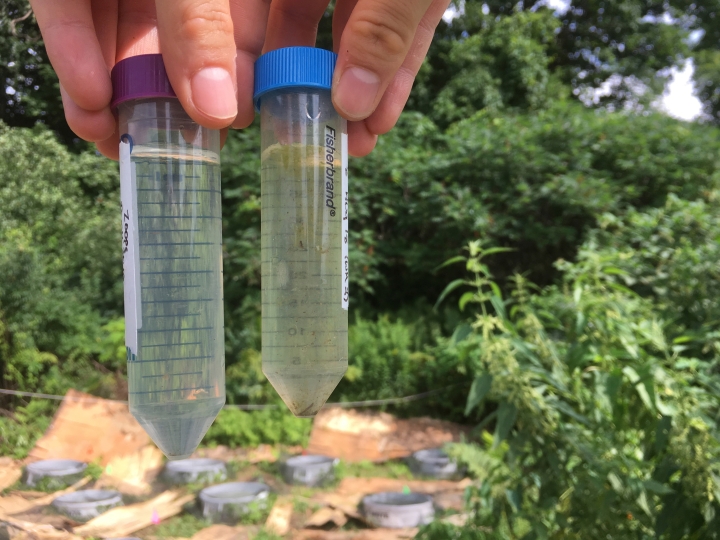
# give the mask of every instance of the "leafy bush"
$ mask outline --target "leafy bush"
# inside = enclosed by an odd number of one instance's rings
[[[28,405],[18,407],[11,413],[4,411],[4,415],[0,417],[0,456],[10,456],[16,459],[24,459],[40,437],[50,425],[51,417],[55,409],[55,404],[46,400],[32,400]]]
[[[704,199],[689,201],[670,195],[663,207],[644,211],[632,210],[621,217],[606,213],[600,220],[600,226],[592,235],[582,250],[582,257],[604,266],[606,273],[613,275],[616,282],[627,286],[642,296],[650,298],[664,319],[672,323],[673,340],[693,348],[694,353],[710,359],[720,351],[718,341],[720,326],[720,265],[720,191],[710,191]],[[568,272],[575,272],[570,265]]]
[[[465,282],[474,289],[462,298],[479,309],[470,332],[462,342],[445,345],[470,356],[475,377],[467,402],[467,413],[480,412],[479,443],[454,445],[450,452],[466,464],[479,483],[470,493],[474,528],[495,533],[497,538],[718,538],[720,534],[720,441],[717,420],[720,414],[720,380],[714,363],[700,361],[669,339],[666,325],[650,302],[615,282],[612,269],[582,255],[576,266],[564,266],[568,276],[561,285],[547,288],[537,295],[530,295],[529,283],[517,275],[514,294],[503,300],[481,260],[483,253],[478,243],[472,243],[465,267],[475,276]]]
[[[117,247],[117,173],[114,165],[89,153],[73,155],[57,141],[52,133],[40,127],[33,129],[10,129],[0,123],[0,284],[0,375],[3,387],[59,393],[81,381],[83,390],[101,387],[101,377],[91,361],[104,337],[103,325],[110,317],[119,315],[122,291],[120,251]]]
[[[467,365],[456,356],[447,354],[436,346],[438,339],[444,334],[435,314],[422,304],[417,306],[412,315],[408,313],[392,318],[386,314],[374,320],[359,318],[349,327],[349,369],[329,401],[356,401],[397,398],[428,393],[422,399],[382,406],[380,410],[388,410],[399,416],[411,416],[428,415],[464,422],[464,395],[469,387]]]
[[[452,42],[445,59],[453,71],[443,87],[426,106],[430,109],[429,116],[441,125],[445,126],[472,115],[477,111],[484,109],[495,110],[508,108],[537,109],[547,104],[548,100],[557,97],[549,92],[551,86],[557,92],[559,85],[551,83],[549,46],[554,42],[560,22],[548,11],[534,12],[520,12],[504,18],[483,17],[483,22],[471,36]]]
[[[335,469],[335,475],[336,479],[340,480],[347,477],[363,477],[367,478],[378,477],[412,480],[413,474],[407,464],[403,461],[389,461],[382,463],[376,463],[368,461],[363,461],[352,463],[341,460]]]
[[[377,399],[392,398],[424,391],[419,375],[427,368],[426,363],[432,359],[422,352],[423,346],[432,339],[431,335],[422,336],[417,330],[422,327],[421,319],[412,324],[399,320],[393,321],[387,316],[381,316],[375,321],[366,320],[360,317],[350,326],[348,339],[349,353],[349,369],[334,395],[334,399],[345,401],[367,398]]]
[[[222,409],[217,418],[208,431],[204,439],[204,444],[224,444],[232,447],[245,446],[251,447],[263,444],[307,445],[312,424],[311,420],[297,418],[287,411],[283,405],[276,408],[248,412],[234,409]]]
[[[481,112],[442,131],[421,114],[405,114],[394,131],[381,138],[374,153],[361,161],[351,162],[351,256],[355,308],[393,311],[398,305],[407,305],[422,297],[434,302],[446,282],[457,275],[448,270],[435,275],[435,266],[461,248],[462,238],[483,238],[488,244],[515,248],[514,252],[495,263],[497,279],[502,285],[518,269],[544,286],[558,277],[553,263],[560,257],[572,261],[587,235],[605,212],[620,216],[629,210],[662,207],[669,193],[690,201],[701,197],[720,181],[720,145],[716,129],[683,123],[657,114],[640,115],[599,113],[562,101],[534,114]]]
[[[212,525],[212,523],[209,519],[201,518],[193,513],[183,513],[183,514],[169,518],[153,528],[153,532],[156,537],[161,539],[166,538],[175,538],[179,537],[188,538],[192,536],[201,530]]]

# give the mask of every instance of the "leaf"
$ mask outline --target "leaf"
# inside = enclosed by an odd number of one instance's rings
[[[619,268],[615,267],[607,267],[603,268],[603,273],[614,275],[626,275],[629,273],[628,272]]]
[[[580,422],[588,426],[592,423],[584,416],[578,413],[568,404],[562,401],[558,401],[554,403],[554,404],[557,409],[563,413]]]
[[[669,416],[664,416],[657,421],[655,437],[655,449],[657,453],[664,452],[669,442],[670,432],[672,425],[672,418]]]
[[[579,304],[580,300],[582,296],[582,288],[580,285],[576,285],[573,292],[573,299],[575,304]]]
[[[506,497],[508,501],[513,508],[516,512],[520,510],[522,503],[522,497],[521,492],[519,487],[512,490],[506,490]]]
[[[626,294],[633,297],[639,297],[639,294],[632,290],[627,287],[617,283],[612,282],[612,283],[607,284],[610,285],[608,286],[618,291]]]
[[[515,423],[517,416],[517,407],[513,404],[506,401],[500,403],[498,410],[498,419],[495,432],[495,446],[507,438],[511,430]]]
[[[674,490],[668,486],[653,479],[650,479],[643,482],[643,486],[644,486],[646,490],[659,495],[667,495],[675,492]]]
[[[433,309],[437,309],[437,308],[448,295],[455,290],[460,287],[467,284],[466,280],[462,279],[456,279],[449,283],[442,292],[435,305]]]
[[[483,257],[494,254],[499,253],[509,252],[516,251],[512,248],[494,247],[493,248],[489,248],[481,252],[481,257]]]
[[[464,311],[465,306],[475,298],[476,294],[476,293],[472,291],[468,291],[462,295],[459,301],[459,307],[460,311]]]
[[[441,269],[450,265],[455,264],[460,262],[464,262],[468,259],[464,256],[460,255],[459,256],[453,257],[447,260],[433,270],[433,273],[435,273]]]
[[[512,338],[511,342],[513,345],[521,355],[534,364],[539,367],[542,367],[542,364],[533,351],[529,348],[528,343],[518,338]]]
[[[640,398],[648,410],[654,413],[656,409],[654,396],[655,398],[654,380],[647,366],[644,366],[641,370],[642,376],[633,368],[627,365],[623,370],[623,371],[633,385],[634,384]]]
[[[657,409],[662,415],[667,416],[674,416],[677,412],[677,408],[671,403],[666,403],[661,399],[659,395],[656,395],[655,400],[655,404]]]
[[[476,407],[481,403],[491,388],[493,378],[491,374],[486,372],[475,379],[471,387],[468,397],[465,412],[466,416]]]
[[[473,273],[483,274],[484,276],[488,277],[490,276],[490,272],[488,267],[477,259],[472,258],[468,260],[466,266],[466,270]]]
[[[615,473],[611,472],[607,474],[607,478],[613,489],[618,493],[623,493],[623,486],[621,480]]]
[[[644,511],[647,516],[652,517],[652,513],[648,504],[647,496],[646,491],[642,491],[636,500],[638,506]]]
[[[501,299],[502,299],[502,293],[500,287],[493,281],[489,281],[489,285],[495,296]]]
[[[575,334],[579,337],[582,333],[586,326],[586,317],[582,311],[578,311],[576,314],[575,330]]]
[[[614,414],[617,409],[617,400],[620,388],[622,384],[622,378],[621,373],[617,372],[608,376],[605,382],[605,390],[614,412]]]
[[[623,372],[630,381],[632,384],[636,384],[640,381],[640,377],[635,369],[630,366],[627,366],[623,368]]]
[[[503,321],[508,319],[503,300],[493,295],[489,298],[495,310],[498,315]]]
[[[453,343],[457,344],[461,342],[465,339],[472,333],[472,328],[469,324],[463,323],[458,326],[455,330],[452,337]]]
[[[473,429],[473,433],[476,433],[483,430],[485,427],[497,417],[497,410],[491,413],[487,416],[474,428]]]

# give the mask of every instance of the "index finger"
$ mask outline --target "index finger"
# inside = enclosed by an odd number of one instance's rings
[[[59,78],[64,90],[77,106],[88,111],[99,111],[109,106],[112,94],[109,69],[104,58],[95,30],[90,0],[68,0],[61,2],[54,0],[32,0],[31,4],[43,36],[50,61]]]
[[[236,51],[236,65],[238,112],[237,116],[232,125],[233,128],[244,128],[251,124],[255,116],[253,101],[254,62],[261,53],[265,40],[268,14],[270,7],[270,0],[230,0],[230,12],[233,22]]]

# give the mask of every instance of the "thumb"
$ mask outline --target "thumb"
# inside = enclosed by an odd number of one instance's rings
[[[432,0],[357,0],[343,30],[338,49],[338,58],[333,83],[333,101],[339,112],[349,120],[364,120],[374,111],[388,86],[405,60],[413,42],[416,31]],[[344,7],[339,0],[336,10],[340,11]]]
[[[233,27],[228,0],[156,0],[156,5],[160,46],[168,76],[173,88],[185,110],[193,120],[208,128],[219,129],[230,125],[237,115],[236,51],[233,34]]]

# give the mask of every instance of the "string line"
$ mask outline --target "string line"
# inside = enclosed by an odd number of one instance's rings
[[[459,386],[456,384],[440,388],[417,394],[407,396],[374,400],[354,401],[344,402],[326,403],[323,408],[375,407],[379,406],[403,403],[421,400],[448,389]],[[0,389],[0,394],[61,401],[65,400],[75,402],[92,403],[111,402],[128,404],[128,401],[99,398],[90,398],[65,396],[31,392],[27,392],[5,389]],[[250,411],[257,410],[276,409],[282,407],[278,404],[225,404],[224,409],[245,410]]]

